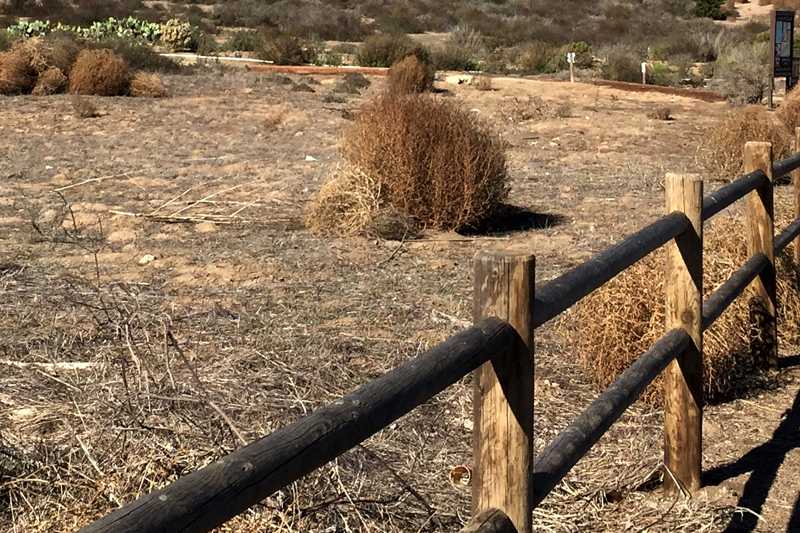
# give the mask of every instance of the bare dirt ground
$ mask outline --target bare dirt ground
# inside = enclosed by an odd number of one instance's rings
[[[737,14],[736,19],[721,22],[721,24],[733,26],[746,24],[750,22],[761,22],[769,24],[769,19],[771,11],[777,8],[772,4],[762,5],[756,1],[750,1],[746,2],[735,2],[735,7]]]
[[[628,93],[606,86],[496,78],[493,91],[478,91],[466,85],[446,86],[441,98],[456,98],[477,115],[494,123],[508,142],[513,189],[509,201],[524,211],[481,235],[429,234],[410,242],[317,238],[303,228],[303,206],[338,162],[337,140],[360,103],[384,83],[379,77],[365,93],[341,103],[323,101],[335,78],[299,78],[316,92],[295,91],[285,77],[240,71],[216,71],[167,79],[174,96],[167,99],[92,98],[102,116],[83,120],[74,117],[69,97],[19,97],[0,100],[0,464],[7,473],[0,484],[3,531],[72,531],[118,506],[308,413],[451,335],[470,320],[471,257],[487,246],[536,252],[538,280],[548,280],[662,213],[664,173],[698,171],[695,146],[727,105],[653,93]],[[800,460],[797,395],[800,375],[788,368],[774,391],[707,409],[705,465],[710,487],[693,501],[664,499],[650,486],[660,461],[661,411],[636,404],[535,513],[536,531],[797,531]],[[471,390],[468,378],[375,437],[226,525],[224,531],[456,531],[469,515],[469,487],[450,483],[450,469],[470,462]],[[598,392],[585,380],[564,342],[547,327],[537,332],[535,449],[540,451]],[[534,95],[561,107],[560,118],[526,118]],[[646,111],[667,104],[675,120],[651,120]],[[167,332],[173,332],[182,350],[172,347]]]

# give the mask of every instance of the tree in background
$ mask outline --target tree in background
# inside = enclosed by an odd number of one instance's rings
[[[726,15],[722,8],[722,7],[725,2],[724,0],[697,0],[695,3],[695,7],[694,12],[696,16],[711,18],[717,20],[725,19]]]

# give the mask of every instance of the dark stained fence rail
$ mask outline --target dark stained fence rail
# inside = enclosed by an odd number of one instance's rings
[[[515,355],[522,340],[511,326],[497,319],[487,319],[456,335],[422,355],[414,358],[331,405],[321,408],[310,415],[251,444],[202,469],[179,479],[164,489],[153,492],[115,511],[80,531],[117,533],[194,532],[207,531],[225,522],[274,492],[340,455],[429,399],[483,364],[496,354]]]
[[[800,167],[800,151],[785,159],[775,162],[773,166],[773,174],[776,179],[782,178]]]
[[[708,329],[753,280],[769,265],[769,260],[764,254],[760,253],[751,257],[705,301],[703,307],[703,330]]]
[[[685,231],[690,226],[689,221],[683,213],[674,212],[659,219],[564,274],[536,288],[536,294],[533,317],[534,327],[538,327],[555,317],[623,271],[650,253]]]
[[[800,233],[800,219],[798,219],[784,229],[784,230],[775,240],[775,256],[779,255]]]
[[[533,477],[533,501],[534,507],[540,503],[571,469],[591,448],[634,401],[639,398],[642,392],[664,369],[675,357],[690,345],[691,339],[685,331],[676,329],[669,332],[656,342],[653,347],[640,357],[584,411],[544,449],[534,464]]]
[[[768,178],[764,172],[760,170],[742,176],[728,184],[707,195],[703,200],[702,213],[702,217],[704,221],[708,220],[738,200],[742,198],[748,193],[764,185],[768,182]]]

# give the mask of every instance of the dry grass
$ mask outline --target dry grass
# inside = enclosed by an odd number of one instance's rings
[[[62,92],[66,89],[68,82],[67,76],[59,69],[55,67],[51,67],[39,74],[36,84],[32,92],[33,95],[42,96],[57,94]]]
[[[99,49],[95,50],[85,49],[78,54],[69,76],[69,91],[74,94],[109,96],[119,96],[127,93],[130,81],[129,67],[126,61],[120,56],[108,49]]]
[[[71,103],[75,116],[82,119],[89,118],[93,118],[98,116],[98,112],[96,106],[88,99],[79,95],[73,95],[71,98]]]
[[[525,98],[520,98],[514,97],[507,99],[505,104],[501,110],[501,113],[505,120],[512,123],[520,123],[532,120],[543,120],[555,118],[569,118],[572,114],[572,104],[568,101],[555,102],[544,99],[538,96],[533,96]]]
[[[795,130],[800,124],[800,87],[796,87],[787,94],[777,110],[777,117],[786,127],[791,135]]]
[[[435,73],[431,66],[423,62],[414,55],[410,55],[393,64],[389,72],[388,87],[390,91],[397,94],[420,93],[432,90]]]
[[[773,155],[776,160],[784,158],[789,154],[791,141],[789,133],[785,126],[763,107],[757,106],[747,106],[730,112],[725,120],[719,123],[704,137],[698,153],[700,162],[711,175],[731,179],[741,174],[743,169],[743,148],[747,141],[767,141],[773,144]]]
[[[628,269],[574,307],[559,324],[560,331],[574,342],[586,373],[598,386],[605,388],[664,333],[665,310],[664,291],[664,252],[663,248]],[[704,391],[706,399],[713,401],[726,400],[751,388],[765,385],[771,380],[760,351],[751,340],[748,300],[740,296],[704,334],[704,354],[705,362]],[[742,221],[725,217],[716,219],[707,226],[704,236],[704,299],[708,296],[747,260]],[[779,329],[781,340],[793,343],[798,340],[795,325],[800,311],[800,293],[794,281],[799,271],[791,262],[787,253],[780,257],[778,296],[780,304]],[[659,404],[662,398],[661,377],[657,379],[643,394],[644,401]]]
[[[423,226],[441,229],[460,229],[477,225],[490,216],[508,194],[505,145],[498,135],[474,116],[448,101],[428,95],[396,96],[385,94],[366,104],[353,125],[345,134],[343,142],[343,155],[350,164],[380,184],[380,193],[385,196],[387,204],[419,221]]]
[[[11,50],[0,53],[0,94],[5,95],[25,94],[31,92],[36,83],[36,72],[31,65],[31,60],[30,55],[24,48],[16,47]]]
[[[382,207],[385,201],[382,197],[380,183],[360,170],[350,167],[344,167],[336,170],[321,188],[319,192],[308,205],[306,211],[306,226],[315,233],[323,235],[330,234],[356,235],[364,233]]]
[[[82,47],[74,38],[65,34],[53,34],[46,37],[36,37],[21,41],[18,46],[26,51],[30,57],[31,66],[40,74],[52,68],[56,68],[68,76],[73,65]]]
[[[489,91],[493,90],[492,78],[489,76],[476,76],[473,80],[472,84],[477,90],[482,91]]]
[[[672,120],[671,111],[670,107],[664,106],[656,106],[648,111],[646,114],[647,117],[654,120],[658,120],[667,121]]]
[[[139,71],[134,74],[130,82],[129,94],[134,97],[146,97],[159,98],[168,96],[168,92],[161,79],[158,74]]]

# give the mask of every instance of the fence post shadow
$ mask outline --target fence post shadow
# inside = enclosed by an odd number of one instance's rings
[[[704,485],[718,485],[727,480],[751,472],[736,506],[750,509],[753,513],[735,514],[724,533],[745,532],[755,531],[759,520],[756,514],[760,514],[781,466],[789,452],[800,447],[800,392],[798,392],[790,409],[785,412],[783,418],[769,441],[753,448],[734,462],[715,467],[704,473]],[[800,525],[800,497],[795,505],[790,524]],[[800,531],[790,527],[787,531]]]
[[[796,531],[800,531],[800,493],[798,493],[798,496],[794,504],[792,513],[788,522],[786,530],[788,532]]]

